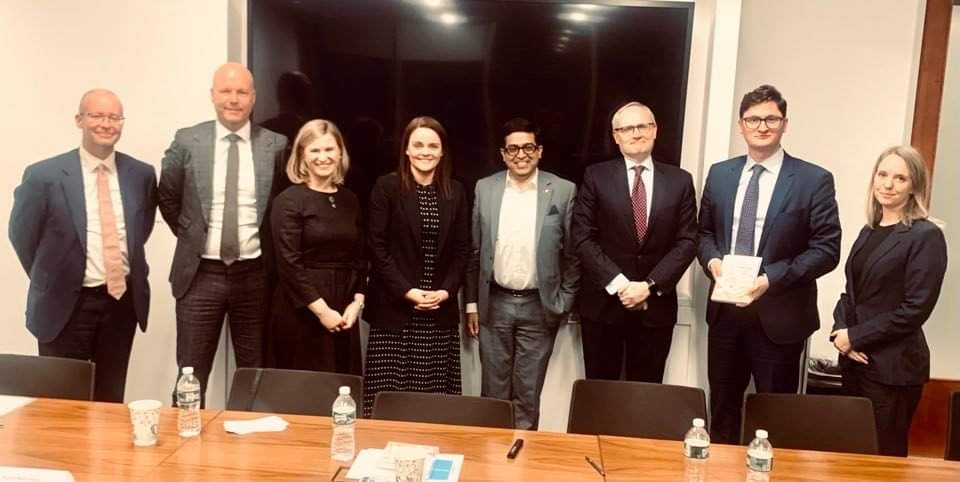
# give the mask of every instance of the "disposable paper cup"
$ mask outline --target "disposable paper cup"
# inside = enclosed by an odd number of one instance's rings
[[[396,482],[421,482],[423,477],[424,465],[424,455],[421,451],[411,450],[399,450],[394,455],[394,465]]]
[[[162,406],[162,402],[155,400],[137,400],[128,404],[132,426],[133,442],[135,446],[151,446],[156,445],[158,438],[160,409]]]

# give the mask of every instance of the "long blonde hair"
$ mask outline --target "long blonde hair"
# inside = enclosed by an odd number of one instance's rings
[[[301,184],[309,180],[309,174],[304,162],[304,151],[307,145],[326,134],[330,134],[335,140],[341,151],[341,159],[332,177],[334,184],[342,185],[350,165],[350,161],[343,137],[339,129],[333,122],[323,119],[314,119],[303,125],[296,136],[286,167],[286,173],[291,182],[295,184]]]
[[[876,174],[883,159],[894,154],[904,160],[909,173],[912,189],[903,208],[901,223],[909,226],[916,220],[929,218],[928,212],[930,193],[930,176],[923,155],[912,146],[904,145],[888,147],[880,154],[875,163],[868,186],[866,204],[866,214],[867,224],[874,229],[882,219],[883,211],[874,194],[874,185]]]

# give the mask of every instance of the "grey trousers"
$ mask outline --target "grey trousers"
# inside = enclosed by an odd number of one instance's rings
[[[549,359],[553,349],[557,328],[548,326],[538,294],[534,293],[528,296],[515,296],[493,287],[489,300],[489,315],[485,323],[480,326],[480,356],[482,367],[481,396],[510,400],[514,403],[515,425],[518,429],[536,429],[538,425],[540,398]]]

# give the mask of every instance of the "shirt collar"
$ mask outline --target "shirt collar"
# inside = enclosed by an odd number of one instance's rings
[[[219,141],[223,140],[229,134],[233,133],[239,136],[244,142],[250,142],[251,125],[248,120],[241,128],[236,131],[231,131],[218,120],[216,122],[216,140]]]
[[[506,172],[506,188],[513,189],[522,192],[531,189],[536,190],[538,183],[539,170],[535,169],[532,175],[523,185],[519,185],[516,181],[514,181],[510,175],[509,171]]]
[[[761,163],[757,162],[748,155],[746,164],[744,167],[744,171],[749,171],[755,165],[760,164],[768,171],[772,174],[776,175],[782,166],[784,158],[784,151],[781,147],[772,155]]]
[[[653,168],[653,164],[652,157],[648,154],[644,159],[639,162],[633,159],[628,157],[624,157],[625,166],[628,171],[632,169],[636,165],[642,165],[645,170],[652,172]]]
[[[83,170],[94,174],[99,165],[104,164],[107,168],[108,172],[115,172],[116,170],[115,151],[111,151],[109,155],[106,158],[102,160],[90,153],[81,145],[79,148],[79,153]]]

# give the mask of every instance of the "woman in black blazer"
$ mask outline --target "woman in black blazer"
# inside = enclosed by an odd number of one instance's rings
[[[370,416],[375,396],[379,391],[411,391],[459,394],[461,390],[458,292],[463,278],[469,251],[467,204],[462,186],[450,177],[451,163],[445,130],[439,122],[429,117],[417,117],[409,122],[402,136],[400,160],[397,172],[380,177],[373,188],[368,213],[368,244],[372,266],[365,316],[371,327],[368,340],[363,403],[363,416]]]
[[[929,352],[922,328],[936,305],[946,268],[947,253],[944,235],[940,228],[928,219],[929,177],[922,155],[910,146],[895,146],[884,151],[875,163],[867,203],[867,223],[854,243],[846,263],[846,288],[834,310],[835,323],[831,337],[835,346],[842,354],[840,358],[844,390],[849,395],[870,398],[873,404],[881,454],[906,456],[909,429],[925,383],[929,380]]]

